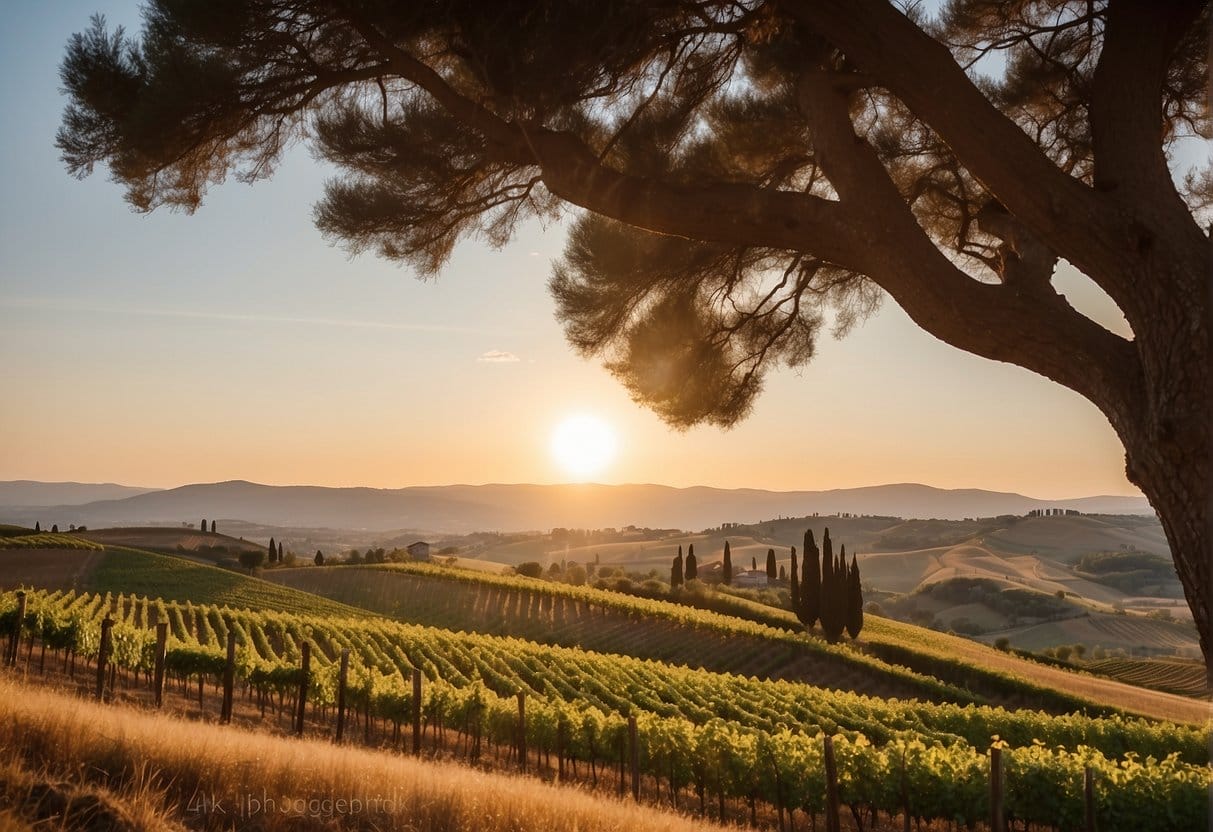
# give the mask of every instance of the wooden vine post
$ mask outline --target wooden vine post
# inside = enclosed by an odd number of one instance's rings
[[[525,692],[521,691],[517,692],[518,716],[518,730],[517,747],[519,771],[526,772],[527,760],[526,729]]]
[[[1096,832],[1095,813],[1094,774],[1092,767],[1088,766],[1084,768],[1084,832]]]
[[[101,623],[100,643],[98,649],[96,686],[95,691],[95,700],[101,701],[104,693],[107,665],[110,652],[111,638],[111,629],[113,625],[113,619],[107,616]]]
[[[1003,771],[1001,753],[1001,748],[995,746],[990,749],[990,807],[991,815],[990,826],[991,832],[1006,832],[1003,793]]]
[[[631,791],[634,800],[639,801],[640,787],[639,749],[637,738],[637,717],[633,714],[628,716],[628,734],[631,783]]]
[[[295,730],[296,736],[303,736],[310,671],[310,662],[311,646],[310,641],[304,640],[301,646],[301,669]]]
[[[558,780],[564,780],[566,775],[565,765],[566,725],[562,718],[557,725],[557,732],[556,743],[558,766]]]
[[[908,780],[905,762],[905,754],[903,749],[901,754],[900,763],[900,779],[901,799],[903,811],[903,832],[911,832],[911,816]]]
[[[157,708],[162,707],[165,676],[165,666],[168,622],[161,622],[156,624],[156,643],[154,661],[154,675],[153,679],[155,703]]]
[[[826,832],[841,832],[837,774],[832,736],[826,735],[824,739],[824,763],[826,778]]]
[[[227,640],[227,651],[223,677],[223,699],[221,709],[221,723],[230,723],[232,718],[234,690],[235,662],[236,648],[236,636],[234,630],[229,630]]]
[[[414,755],[419,755],[421,750],[422,728],[421,716],[422,712],[422,674],[418,668],[413,668],[412,673],[412,700],[411,705],[412,715],[412,750]]]
[[[346,689],[348,676],[349,658],[349,648],[343,648],[341,652],[337,689],[337,717],[335,737],[335,742],[339,743],[343,740],[346,704]]]
[[[22,589],[16,593],[17,603],[17,612],[13,630],[10,634],[9,642],[5,660],[6,665],[15,667],[20,646],[20,640],[26,612],[27,604],[26,594]]]

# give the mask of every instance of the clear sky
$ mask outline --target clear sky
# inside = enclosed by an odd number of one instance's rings
[[[66,175],[52,143],[63,105],[56,73],[66,40],[95,11],[137,30],[137,5],[127,0],[16,0],[0,30],[0,182],[0,479],[107,481],[154,487],[239,478],[262,482],[393,487],[418,484],[565,481],[569,476],[548,451],[554,430],[570,413],[594,414],[614,428],[619,453],[595,480],[781,489],[843,487],[891,482],[1013,490],[1045,498],[1138,493],[1125,479],[1122,449],[1103,415],[1080,397],[1025,370],[963,354],[919,331],[893,303],[841,341],[824,338],[810,367],[771,376],[752,416],[735,430],[673,431],[635,403],[599,365],[576,357],[565,343],[544,284],[565,237],[562,225],[527,225],[503,251],[467,240],[438,281],[419,282],[411,272],[368,256],[355,259],[323,242],[310,217],[327,172],[299,146],[270,182],[218,186],[196,215],[132,213],[103,170],[81,183]],[[1061,272],[1056,282],[1075,304],[1108,326],[1124,327],[1111,303],[1074,272]]]

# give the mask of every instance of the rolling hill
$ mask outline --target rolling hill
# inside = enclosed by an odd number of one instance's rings
[[[204,532],[192,527],[114,527],[77,533],[78,537],[108,546],[120,546],[164,553],[184,554],[210,561],[237,558],[242,551],[265,550],[265,545],[218,533]]]
[[[172,600],[223,605],[241,608],[338,615],[343,617],[367,615],[367,611],[354,609],[323,597],[309,594],[257,578],[178,557],[82,541],[88,548],[59,548],[25,547],[0,548],[0,591],[28,587],[65,591],[133,594]]]
[[[11,507],[37,507],[78,505],[103,500],[117,500],[152,492],[159,489],[128,486],[111,483],[98,484],[70,482],[43,482],[26,480],[0,482],[0,506]]]
[[[821,491],[776,492],[754,489],[678,488],[656,485],[459,485],[389,489],[262,485],[243,481],[190,485],[128,497],[31,510],[13,506],[0,509],[0,521],[73,523],[95,526],[192,522],[198,517],[235,519],[282,526],[324,526],[383,530],[409,528],[455,533],[483,530],[521,530],[560,527],[593,528],[636,526],[706,529],[726,523],[753,523],[771,517],[845,513],[894,517],[958,519],[1023,513],[1036,508],[1067,508],[1085,512],[1148,513],[1148,504],[1140,497],[1090,497],[1059,501],[1039,500],[1017,494],[970,489],[944,490],[914,483]]]

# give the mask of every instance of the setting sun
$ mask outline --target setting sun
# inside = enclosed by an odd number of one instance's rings
[[[552,435],[551,446],[552,453],[557,463],[568,474],[577,478],[591,477],[601,471],[616,457],[617,441],[614,430],[600,418],[585,414],[578,414],[567,418],[556,427]]]

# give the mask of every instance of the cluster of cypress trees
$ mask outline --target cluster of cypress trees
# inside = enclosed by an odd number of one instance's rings
[[[283,550],[281,542],[275,543],[275,539],[271,537],[268,547],[268,557],[267,559],[269,563],[281,563],[283,560]]]
[[[822,549],[818,549],[812,530],[806,530],[803,542],[803,570],[798,569],[795,546],[791,553],[790,585],[792,609],[807,630],[819,622],[827,641],[837,642],[845,630],[853,640],[858,637],[863,625],[863,601],[859,568],[855,557],[847,564],[844,544],[835,557],[828,528],[823,532]]]
[[[682,546],[678,546],[678,552],[673,561],[671,572],[671,589],[681,586],[686,582],[697,579],[697,563],[693,544],[689,544],[687,556],[684,563]]]
[[[819,622],[826,640],[837,642],[845,631],[853,639],[857,638],[863,626],[863,599],[859,567],[854,554],[848,565],[844,544],[836,557],[827,527],[819,550],[812,529],[806,530],[803,541],[804,547],[803,567],[798,563],[796,547],[791,548],[789,579],[791,608],[809,631]],[[674,590],[697,577],[697,560],[691,543],[685,561],[681,544],[671,566],[670,585]],[[731,547],[726,539],[723,552],[722,580],[725,585],[731,584],[732,572]],[[768,579],[775,581],[778,567],[774,549],[768,549],[766,564]]]

